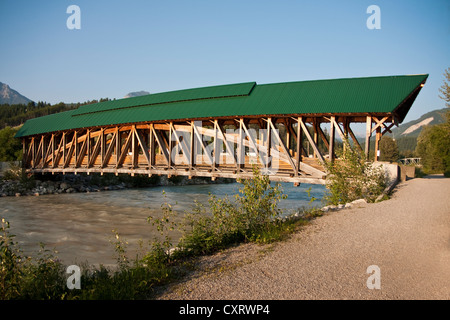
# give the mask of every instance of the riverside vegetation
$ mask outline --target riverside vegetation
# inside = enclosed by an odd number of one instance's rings
[[[195,262],[198,257],[218,251],[243,242],[270,243],[284,239],[322,213],[318,208],[304,210],[288,217],[282,217],[282,213],[277,204],[286,197],[279,184],[271,185],[268,176],[261,175],[258,168],[253,167],[253,179],[237,180],[242,185],[234,198],[220,198],[210,195],[208,208],[196,202],[193,210],[186,213],[182,222],[178,224],[174,223],[172,205],[166,202],[161,205],[161,212],[159,216],[148,216],[148,223],[157,229],[160,236],[151,241],[146,249],[141,243],[141,253],[131,260],[127,253],[128,243],[121,238],[118,230],[113,230],[115,239],[111,242],[115,249],[117,262],[117,267],[113,269],[102,266],[82,266],[81,289],[69,290],[66,285],[67,276],[64,266],[51,251],[42,246],[36,258],[24,256],[14,236],[9,231],[9,223],[2,218],[0,230],[0,299],[135,299],[152,298],[155,293],[155,288],[180,279],[190,271],[195,270]],[[336,192],[342,195],[330,198],[340,202],[351,197],[344,198],[339,188],[330,188],[331,193]],[[182,233],[176,245],[170,235],[171,231],[176,229]],[[310,202],[316,200],[310,196]]]

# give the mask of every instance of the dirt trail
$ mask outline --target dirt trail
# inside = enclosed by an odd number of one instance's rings
[[[433,299],[450,299],[450,180],[437,176],[430,176],[426,178],[410,180],[399,185],[390,200],[374,204],[365,204],[358,207],[330,213],[318,219],[287,241],[277,244],[273,250],[261,253],[262,247],[250,244],[240,246],[202,260],[203,272],[197,272],[184,282],[173,286],[162,295],[161,299]],[[368,289],[367,284],[368,277],[367,268],[372,265],[379,266],[381,289]]]

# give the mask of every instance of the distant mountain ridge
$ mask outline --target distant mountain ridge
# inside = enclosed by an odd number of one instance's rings
[[[133,97],[141,96],[150,94],[150,92],[144,91],[137,91],[135,92],[131,92],[124,96],[124,98],[128,98]]]
[[[392,134],[389,133],[388,135],[396,139],[407,137],[412,137],[417,138],[422,130],[426,125],[433,125],[443,123],[446,121],[445,113],[447,112],[448,108],[442,108],[444,109],[439,109],[428,112],[423,115],[419,118],[415,120],[402,124],[398,127],[391,130]]]
[[[11,105],[18,104],[27,104],[32,101],[15,90],[11,89],[7,84],[0,82],[0,104],[7,104]]]

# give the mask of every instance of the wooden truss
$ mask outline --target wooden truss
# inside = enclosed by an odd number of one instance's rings
[[[350,127],[350,123],[366,121],[366,137],[365,152],[368,157],[371,133],[376,132],[375,149],[378,150],[379,141],[384,133],[390,131],[395,122],[391,115],[342,116],[330,115],[323,115],[314,117],[296,116],[213,119],[203,120],[169,121],[162,123],[141,123],[119,126],[110,126],[69,130],[27,137],[23,138],[23,167],[31,172],[52,173],[114,173],[171,175],[194,176],[236,178],[247,178],[252,176],[252,166],[256,165],[274,181],[323,184],[326,174],[323,163],[335,160],[335,132],[342,139],[352,138],[355,146],[361,150],[361,147]],[[303,146],[305,138],[312,148],[314,154],[309,155]],[[329,151],[323,154],[318,147],[319,137]],[[329,125],[329,138],[320,126],[324,124]]]

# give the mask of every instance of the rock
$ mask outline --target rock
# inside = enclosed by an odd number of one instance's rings
[[[68,188],[66,191],[66,193],[72,193],[76,191],[74,188]]]
[[[60,189],[65,190],[69,189],[69,185],[66,183],[64,182],[60,184]]]
[[[16,198],[17,197],[20,197],[21,195],[21,193],[15,193]]]
[[[36,196],[40,196],[39,192],[36,192],[32,195]]]
[[[339,204],[337,207],[338,211],[339,210],[343,208],[344,208],[344,204]]]
[[[353,205],[350,203],[346,203],[345,206],[345,208],[351,208]]]
[[[357,199],[359,200],[355,200],[350,203],[354,205],[361,204],[365,204],[368,202],[364,199]]]
[[[329,210],[329,206],[326,206],[320,209],[322,212],[328,212]]]

